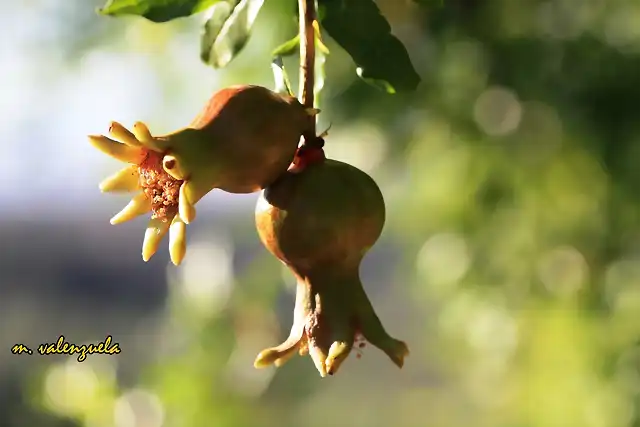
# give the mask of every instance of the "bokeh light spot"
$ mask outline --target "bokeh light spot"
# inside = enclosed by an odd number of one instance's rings
[[[81,363],[71,356],[65,363],[53,364],[48,370],[46,374],[44,383],[45,401],[45,405],[55,412],[63,415],[76,416],[82,415],[91,405],[96,395],[98,386],[98,378],[91,364],[86,361]]]
[[[561,247],[550,251],[543,255],[538,264],[538,275],[543,284],[549,291],[562,296],[571,295],[581,288],[588,277],[588,265],[582,254],[577,249],[570,247]]]
[[[478,98],[474,107],[474,118],[479,127],[487,134],[491,136],[502,136],[507,135],[515,131],[519,126],[522,116],[522,107],[516,94],[512,91],[508,89],[499,87],[491,87],[483,92]]]
[[[331,143],[325,146],[325,150],[327,157],[351,164],[361,169],[366,172],[370,172],[384,159],[387,152],[387,143],[384,134],[375,126],[371,124],[359,123],[355,123],[349,127],[340,129],[330,129],[329,132]],[[318,132],[322,132],[325,129],[319,129]]]
[[[148,391],[140,389],[128,391],[119,397],[115,403],[114,408],[114,419],[116,427],[162,427],[165,417],[163,405],[156,395]]]
[[[638,313],[640,310],[640,259],[633,258],[631,259],[622,259],[611,264],[607,269],[605,275],[605,292],[608,303],[615,311],[631,313]]]
[[[234,279],[232,266],[233,260],[233,245],[229,239],[225,239],[218,235],[206,235],[189,245],[188,255],[178,272],[182,295],[190,306],[203,316],[213,316],[226,306],[234,285]]]
[[[463,278],[469,268],[471,261],[471,255],[466,242],[463,236],[453,233],[441,233],[433,236],[427,240],[419,251],[416,262],[419,276],[428,282],[429,285],[435,287],[437,293],[450,288]]]

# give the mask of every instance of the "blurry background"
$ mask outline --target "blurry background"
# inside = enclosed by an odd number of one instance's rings
[[[94,14],[99,0],[27,0],[3,4],[0,79],[0,130],[4,158],[0,179],[0,427],[207,427],[389,426],[478,427],[640,427],[640,209],[640,107],[640,3],[636,0],[445,0],[444,8],[420,9],[407,0],[377,1],[398,36],[405,42],[424,83],[416,94],[388,96],[356,80],[351,59],[330,41],[320,130],[333,123],[326,149],[329,156],[352,163],[371,174],[381,186],[389,209],[384,235],[367,257],[361,270],[367,291],[389,333],[410,343],[412,353],[400,371],[380,351],[368,347],[359,361],[353,354],[336,377],[321,380],[308,357],[296,357],[281,369],[254,370],[251,363],[261,349],[279,343],[288,333],[294,301],[291,278],[259,244],[252,220],[256,195],[233,196],[214,191],[199,204],[198,220],[191,227],[187,261],[179,268],[168,266],[167,243],[147,265],[139,257],[146,218],[113,228],[107,220],[127,202],[126,196],[100,195],[97,183],[120,166],[88,145],[86,134],[105,133],[112,119],[129,126],[141,119],[156,133],[168,132],[188,124],[214,90],[236,82],[272,86],[270,50],[296,33],[292,0],[267,0],[248,48],[225,71],[210,70],[199,61],[200,16],[158,26],[139,18],[111,19]],[[74,343],[97,342],[110,333],[123,349],[119,356],[90,356],[83,364],[70,357],[13,356],[10,345],[52,342],[62,333]]]

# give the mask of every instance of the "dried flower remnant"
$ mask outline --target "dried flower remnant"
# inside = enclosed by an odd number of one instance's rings
[[[152,218],[158,218],[165,221],[169,218],[174,217],[178,212],[179,189],[183,182],[172,177],[162,168],[162,157],[157,153],[153,152],[149,152],[146,158],[138,168],[138,172],[140,176],[140,184],[145,194],[152,202]]]
[[[262,368],[270,365],[281,366],[297,353],[302,356],[310,355],[321,377],[335,374],[353,350],[357,358],[361,359],[362,350],[366,345],[365,340],[382,350],[400,369],[404,364],[404,359],[410,353],[407,344],[390,336],[385,330],[367,297],[360,281],[356,276],[341,278],[329,275],[320,275],[315,277],[298,278],[297,292],[293,324],[288,338],[280,345],[261,351],[254,363],[255,368]],[[343,296],[338,288],[345,292]]]
[[[197,200],[191,201],[187,196],[187,192],[202,197],[203,191],[188,180],[172,171],[175,164],[174,158],[158,145],[145,124],[140,122],[136,123],[131,132],[116,122],[112,122],[109,134],[120,142],[105,136],[89,136],[90,141],[95,147],[116,159],[131,164],[100,183],[100,189],[104,192],[137,192],[130,202],[110,220],[111,224],[119,224],[151,212],[152,214],[145,233],[142,250],[142,258],[147,261],[155,254],[164,236],[169,232],[169,246],[171,261],[177,265],[182,261],[186,252],[186,225],[195,219],[195,209],[193,205]]]

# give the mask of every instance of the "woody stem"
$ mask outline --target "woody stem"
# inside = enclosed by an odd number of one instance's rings
[[[315,34],[313,25],[316,18],[316,9],[315,0],[298,0],[299,10],[300,58],[300,93],[302,104],[307,108],[314,108],[315,53]],[[304,135],[305,139],[305,143],[316,137],[315,116],[310,125],[308,135]]]

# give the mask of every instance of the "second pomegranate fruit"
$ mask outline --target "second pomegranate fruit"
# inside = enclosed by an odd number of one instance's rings
[[[355,346],[364,344],[357,342],[363,338],[384,352],[401,368],[409,349],[405,343],[389,336],[376,314],[363,288],[359,273],[359,266],[368,249],[375,244],[381,233],[385,222],[385,207],[383,197],[376,183],[365,172],[345,163],[316,156],[316,161],[305,165],[301,170],[291,169],[263,191],[257,203],[255,217],[259,237],[266,248],[289,268],[298,282],[293,323],[288,339],[278,346],[261,351],[255,362],[256,368],[274,364],[278,367],[297,352],[311,356],[321,376],[333,375]]]

